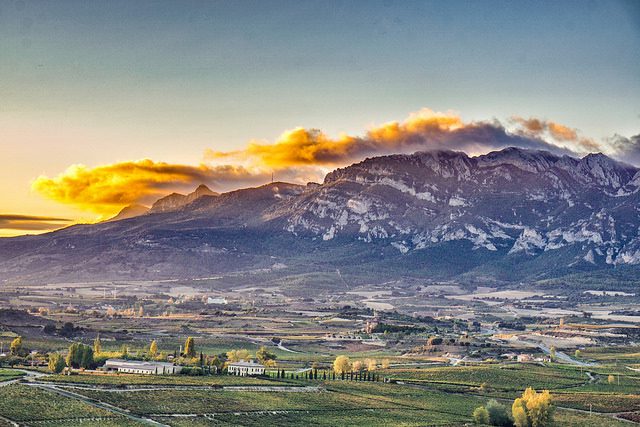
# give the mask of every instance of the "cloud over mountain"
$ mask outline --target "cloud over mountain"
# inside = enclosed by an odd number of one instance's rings
[[[620,135],[615,135],[609,139],[609,142],[613,148],[613,155],[618,159],[625,162],[640,166],[640,134],[628,138]]]
[[[203,164],[197,166],[165,163],[144,159],[137,161],[123,162],[92,167],[81,165],[72,165],[56,177],[39,176],[32,183],[32,189],[50,199],[102,215],[111,215],[117,212],[123,207],[133,203],[150,203],[172,191],[192,190],[194,184],[205,183],[220,191],[261,184],[271,179],[273,172],[254,168],[250,170],[240,165],[222,165],[214,166]],[[319,174],[312,170],[284,168],[278,170],[278,180],[302,181],[309,176],[315,177]]]
[[[40,176],[33,181],[32,188],[46,197],[65,204],[73,205],[82,209],[102,214],[110,214],[129,204],[137,202],[150,202],[172,190],[191,187],[194,182],[211,182],[223,184],[229,182],[249,184],[260,181],[264,177],[256,177],[240,166],[226,166],[210,167],[206,165],[195,166],[172,164],[145,159],[143,160],[126,162],[90,167],[82,165],[72,165],[56,177]]]
[[[601,144],[580,134],[578,130],[547,119],[512,117],[506,126],[497,120],[466,122],[457,114],[452,112],[441,113],[425,108],[411,114],[403,121],[394,121],[370,128],[361,137],[344,134],[334,138],[320,130],[300,127],[284,132],[274,143],[253,140],[243,149],[231,151],[206,150],[203,163],[196,165],[173,164],[146,159],[89,167],[82,165],[72,165],[56,177],[40,176],[33,181],[32,189],[53,200],[103,215],[112,215],[125,206],[134,203],[150,203],[169,192],[191,189],[197,184],[205,183],[218,192],[269,182],[274,174],[277,180],[301,183],[320,179],[334,167],[344,166],[371,156],[443,149],[479,154],[508,147],[545,150],[557,153],[574,155],[602,151],[628,162],[640,163],[640,144],[637,136],[630,138],[617,136]]]
[[[210,160],[218,162],[231,161],[273,167],[308,165],[316,165],[339,166],[363,159],[368,156],[397,153],[406,153],[425,150],[442,149],[458,150],[473,153],[481,153],[510,146],[535,149],[544,149],[564,153],[585,151],[580,149],[583,143],[571,134],[571,129],[562,125],[544,123],[545,129],[553,129],[552,136],[564,142],[574,140],[579,144],[573,147],[568,144],[556,144],[543,140],[543,132],[531,132],[526,128],[527,122],[520,123],[528,131],[510,132],[498,121],[465,123],[459,115],[450,112],[444,113],[436,112],[426,108],[411,114],[402,122],[392,121],[370,129],[362,137],[343,134],[336,138],[331,138],[320,130],[299,127],[283,133],[274,144],[255,142],[251,142],[245,149],[225,152],[207,150],[205,157]]]

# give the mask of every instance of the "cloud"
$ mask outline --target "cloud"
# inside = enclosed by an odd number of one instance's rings
[[[172,191],[189,192],[199,184],[204,183],[218,192],[263,184],[270,181],[273,173],[276,180],[303,183],[313,180],[319,181],[333,168],[347,165],[370,156],[438,149],[463,151],[475,155],[508,147],[546,150],[561,154],[577,155],[597,151],[640,159],[638,137],[626,138],[618,136],[605,144],[600,144],[581,135],[578,130],[546,119],[513,117],[508,121],[509,129],[497,120],[466,122],[456,113],[423,109],[409,115],[404,121],[394,121],[371,127],[361,136],[343,134],[333,138],[318,129],[296,128],[286,131],[274,142],[252,141],[243,149],[231,151],[206,150],[203,163],[196,165],[171,164],[147,159],[90,167],[82,165],[72,165],[56,177],[40,176],[32,182],[32,189],[51,199],[105,216],[114,214],[124,206],[134,203],[150,204]]]
[[[638,166],[640,166],[640,134],[629,137],[625,137],[617,134],[608,140],[608,142],[611,146],[613,151],[612,155],[618,160]]]
[[[524,136],[541,139],[552,140],[556,142],[556,145],[581,154],[600,150],[601,146],[592,139],[580,135],[578,130],[553,121],[536,118],[530,118],[526,119],[518,116],[513,116],[510,120],[521,127],[516,131]]]
[[[362,137],[345,135],[333,139],[318,129],[307,129],[300,127],[284,132],[273,144],[253,141],[245,149],[225,152],[210,150],[206,151],[205,158],[214,162],[238,162],[254,166],[271,167],[288,167],[306,165],[338,166],[358,161],[367,156],[441,149],[462,150],[473,154],[511,146],[536,149],[543,149],[565,153],[576,153],[582,144],[573,130],[559,124],[536,120],[518,121],[523,127],[522,131],[510,132],[498,121],[465,123],[457,114],[449,112],[445,113],[435,112],[429,109],[424,109],[412,114],[403,122],[392,121],[370,129]],[[543,140],[542,135],[545,130],[557,136],[560,141],[577,141],[579,146],[573,147],[568,144],[556,144]]]
[[[197,184],[204,183],[218,191],[224,191],[241,187],[261,184],[270,181],[272,170],[250,170],[242,166],[232,165],[211,166],[204,164],[196,166],[164,163],[145,159],[143,160],[117,163],[92,167],[81,165],[72,165],[56,177],[39,176],[32,183],[32,189],[50,199],[104,216],[116,213],[123,207],[133,203],[152,203],[159,198],[173,191],[192,191]],[[305,173],[310,176],[315,175],[313,170],[298,170],[287,168],[277,170],[277,179],[299,181],[305,178]]]
[[[13,214],[0,214],[0,230],[25,230],[34,231],[49,230],[62,227],[73,220],[62,218],[41,216],[37,216]]]

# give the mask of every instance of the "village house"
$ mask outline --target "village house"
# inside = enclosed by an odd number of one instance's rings
[[[534,359],[531,355],[527,354],[519,354],[517,357],[517,361],[521,363],[529,363],[534,361]]]
[[[252,360],[248,361],[241,360],[238,362],[229,363],[227,367],[228,373],[229,375],[245,376],[264,375],[265,371],[265,366]]]
[[[171,363],[152,361],[141,361],[118,359],[108,359],[105,363],[102,369],[106,371],[115,371],[123,373],[129,373],[151,375],[168,375],[177,374],[181,371],[181,367]]]

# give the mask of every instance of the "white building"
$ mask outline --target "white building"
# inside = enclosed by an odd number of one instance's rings
[[[152,375],[167,375],[176,374],[181,371],[181,367],[167,362],[125,360],[123,359],[108,359],[105,363],[103,369],[107,371],[115,371],[124,373],[128,373]]]
[[[252,360],[248,361],[241,360],[241,361],[228,364],[227,368],[230,375],[247,376],[260,375],[264,375],[265,371],[265,366],[256,362]]]
[[[208,297],[207,300],[207,304],[210,305],[227,305],[228,303],[227,299],[223,297]]]

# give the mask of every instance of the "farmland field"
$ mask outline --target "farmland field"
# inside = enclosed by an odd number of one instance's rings
[[[53,421],[57,420],[64,425],[71,425],[81,419],[91,421],[98,418],[102,420],[125,421],[111,412],[97,408],[73,399],[60,396],[34,387],[13,384],[5,387],[0,387],[0,415],[18,422]]]
[[[9,369],[0,369],[0,382],[6,381],[14,379],[19,378],[25,375],[23,372],[15,370]]]
[[[554,389],[578,386],[588,381],[588,376],[575,370],[559,369],[530,364],[513,365],[494,365],[472,366],[441,367],[417,369],[393,369],[384,371],[384,375],[394,379],[422,383],[448,384],[456,386],[463,386],[478,387],[484,384],[488,388],[503,391],[521,391],[523,383],[535,388],[543,388]]]
[[[139,375],[127,374],[94,375],[85,374],[78,375],[52,375],[42,378],[43,381],[62,383],[72,383],[98,385],[122,386],[127,385],[170,385],[215,386],[238,385],[250,386],[253,385],[268,385],[272,386],[287,385],[284,381],[278,382],[264,378],[243,377],[223,375],[199,376],[181,376],[183,375],[169,376]]]

